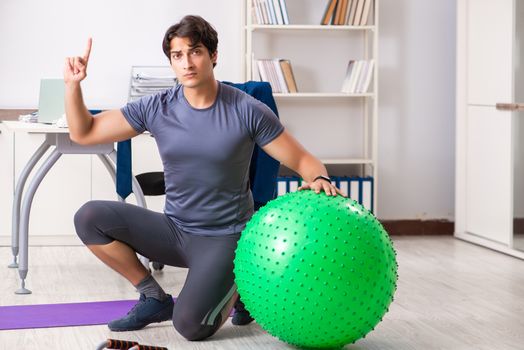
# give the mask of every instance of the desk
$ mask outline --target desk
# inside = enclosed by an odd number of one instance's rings
[[[59,128],[53,125],[33,123],[27,123],[16,121],[4,121],[3,123],[9,131],[16,133],[29,133],[45,135],[45,139],[31,157],[23,169],[17,181],[14,193],[12,212],[12,243],[13,263],[9,267],[18,268],[22,286],[14,293],[19,294],[28,294],[32,292],[25,288],[25,282],[28,272],[28,229],[31,206],[34,196],[43,178],[63,154],[92,154],[97,155],[109,173],[114,181],[116,181],[116,173],[115,169],[116,159],[116,151],[113,143],[106,144],[85,146],[74,143],[69,139],[69,130],[65,128]],[[146,207],[146,203],[141,188],[133,175],[132,180],[132,187],[139,206]],[[42,164],[37,170],[27,189],[24,194],[24,188],[26,181],[38,162],[52,146],[54,147]],[[125,201],[120,196],[119,201]],[[19,254],[19,263],[16,262]]]

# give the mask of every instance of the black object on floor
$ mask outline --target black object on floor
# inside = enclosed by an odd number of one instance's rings
[[[239,297],[234,306],[234,311],[233,315],[232,322],[235,325],[246,325],[250,323],[254,320],[251,316],[249,312],[245,307]]]

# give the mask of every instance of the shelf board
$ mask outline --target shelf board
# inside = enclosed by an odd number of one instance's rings
[[[322,163],[327,164],[373,164],[373,160],[372,159],[356,158],[324,158],[320,159]]]
[[[356,94],[342,93],[326,93],[311,92],[307,93],[275,93],[272,95],[276,98],[309,98],[314,97],[327,98],[325,97],[334,98],[332,97],[338,98],[367,97],[373,97],[375,93],[360,93]]]
[[[249,25],[245,27],[248,29],[253,31],[264,30],[262,31],[271,30],[338,30],[353,31],[351,30],[362,31],[369,30],[373,31],[376,26],[359,26],[337,25],[261,25],[258,24],[254,25]]]

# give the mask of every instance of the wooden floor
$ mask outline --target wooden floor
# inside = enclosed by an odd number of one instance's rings
[[[515,249],[519,250],[524,251],[524,234],[522,233],[515,233],[513,237],[513,245]]]
[[[368,337],[344,348],[355,350],[371,349],[418,350],[442,349],[449,350],[483,350],[524,349],[524,261],[498,253],[449,237],[400,237],[393,239],[397,250],[400,276],[395,300],[385,318]],[[0,246],[0,305],[6,305],[132,299],[138,296],[127,283],[100,263],[83,247],[31,247],[28,286],[34,294],[22,296],[12,293],[18,286],[17,271],[5,267],[11,261],[10,248]],[[140,343],[162,346],[177,350],[188,349],[295,349],[266,334],[256,323],[242,327],[234,326],[229,322],[212,338],[203,342],[188,342],[176,333],[169,321],[136,332],[112,333],[104,326],[39,329],[12,331],[0,331],[0,349],[93,349],[107,337],[140,341]],[[180,290],[186,271],[167,267],[164,271],[154,273],[164,288],[176,295]]]

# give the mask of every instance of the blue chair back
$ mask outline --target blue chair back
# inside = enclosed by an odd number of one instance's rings
[[[276,197],[277,178],[279,170],[280,163],[266,153],[256,144],[252,157],[250,168],[250,184],[253,195],[256,210],[268,202]],[[264,103],[274,112],[277,117],[279,116],[276,103],[273,97],[271,85],[267,82],[253,81],[249,81],[245,83],[240,83],[222,82],[239,89],[249,94],[258,100]]]

